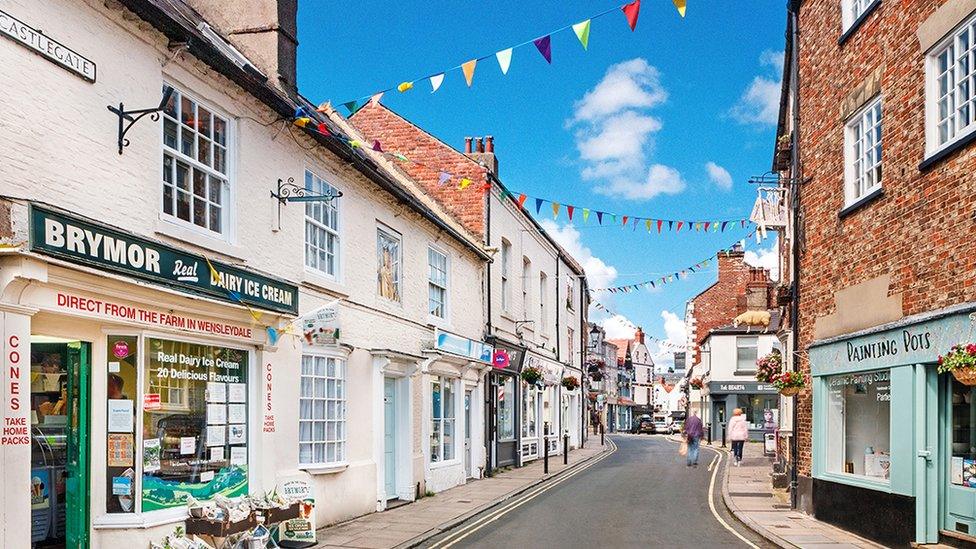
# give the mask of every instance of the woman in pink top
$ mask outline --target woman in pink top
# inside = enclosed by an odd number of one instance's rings
[[[729,437],[732,443],[733,454],[735,459],[734,465],[739,467],[742,458],[744,443],[749,439],[749,426],[741,408],[736,408],[733,412],[733,416],[728,423],[727,429]]]

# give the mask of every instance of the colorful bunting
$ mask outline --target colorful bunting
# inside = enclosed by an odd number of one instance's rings
[[[401,93],[403,93],[413,88],[414,84],[413,82],[402,82],[397,86],[397,90]]]
[[[443,186],[450,180],[452,176],[451,174],[447,172],[442,171],[439,173],[438,184],[439,186]]]
[[[588,218],[590,214],[590,210],[586,208],[584,208],[583,211],[583,215],[584,225],[588,220]]]
[[[477,64],[477,59],[473,59],[467,62],[466,62],[461,65],[462,70],[468,87],[471,87],[476,64]]]
[[[512,58],[513,48],[507,48],[507,49],[499,51],[495,54],[500,67],[501,71],[503,75],[507,74]]]
[[[382,148],[381,144],[378,140],[374,140],[373,142],[372,149],[373,150],[380,153],[384,152]]]
[[[297,126],[300,127],[304,128],[311,120],[310,118],[306,117],[299,117],[301,118],[296,118],[293,123]]]
[[[686,11],[686,0],[672,0],[674,5],[678,12],[681,17],[685,17]]]
[[[534,40],[533,41],[540,54],[544,57],[547,62],[551,64],[551,35],[546,35]]]
[[[350,115],[354,113],[357,109],[358,101],[355,100],[342,103],[342,106],[347,109]]]
[[[553,213],[553,217],[554,219],[558,218],[559,208],[560,210],[560,204],[556,202],[552,202],[551,205]]]
[[[459,183],[458,188],[459,190],[463,190],[469,186],[472,182],[472,180],[468,178],[462,178]]]
[[[538,216],[543,202],[545,202],[541,199],[536,199],[536,212]]]
[[[567,212],[570,223],[571,222],[573,217],[574,210],[574,206],[567,206]]]
[[[331,136],[331,133],[324,122],[320,122],[317,126],[317,131],[321,134],[325,135],[326,136]]]
[[[525,194],[520,194],[518,198],[518,203],[520,207],[520,208],[524,208],[524,204],[527,198]]]
[[[632,31],[635,30],[638,19],[640,8],[640,0],[635,0],[632,2],[621,7],[622,10]]]
[[[572,25],[573,30],[584,49],[587,50],[590,31],[590,26],[591,20],[588,20]]]
[[[601,226],[602,224],[603,212],[599,211],[595,212],[597,213],[598,222]]]
[[[432,89],[431,93],[436,92],[443,82],[445,75],[444,73],[441,73],[430,77],[430,82]]]

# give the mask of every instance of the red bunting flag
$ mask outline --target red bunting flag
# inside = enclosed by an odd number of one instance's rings
[[[520,194],[518,198],[518,203],[520,207],[520,208],[524,208],[524,204],[527,198],[528,197],[524,194]]]
[[[706,222],[708,221],[704,222],[704,231],[708,231],[710,224],[710,222]]]
[[[677,224],[677,232],[681,232],[680,231],[682,227],[683,223],[682,221],[678,221]]]
[[[567,206],[566,205],[569,221],[572,221],[574,210],[574,206],[568,205]]]
[[[660,234],[662,230],[663,221],[661,220],[657,220],[657,229]]]
[[[637,23],[640,9],[640,0],[635,0],[628,4],[624,5],[621,9],[626,17],[631,30],[634,31]]]
[[[624,226],[625,228],[626,224],[627,226],[628,216],[623,216],[623,221],[622,226]]]
[[[320,122],[317,127],[318,132],[321,134],[326,136],[330,136],[331,134],[326,125],[324,122]]]

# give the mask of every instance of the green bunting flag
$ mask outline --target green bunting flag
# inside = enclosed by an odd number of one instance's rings
[[[589,38],[591,20],[587,19],[585,21],[572,25],[573,30],[584,49],[587,50]]]

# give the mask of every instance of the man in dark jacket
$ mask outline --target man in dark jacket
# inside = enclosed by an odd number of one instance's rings
[[[687,465],[697,467],[698,463],[700,441],[704,433],[702,421],[693,410],[685,422],[684,427],[684,433],[687,443],[688,448],[687,455]]]

